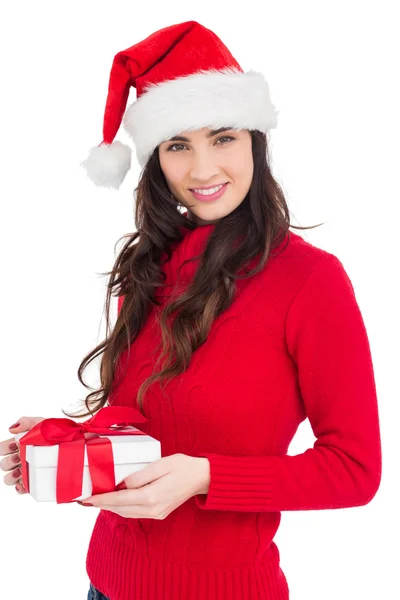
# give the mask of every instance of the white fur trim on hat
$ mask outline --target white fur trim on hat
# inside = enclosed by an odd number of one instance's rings
[[[181,132],[206,127],[217,128],[227,126],[238,129],[260,130],[264,133],[277,126],[277,116],[279,112],[271,102],[268,83],[262,74],[254,71],[242,72],[234,68],[230,67],[222,70],[202,70],[190,75],[166,81],[148,86],[139,98],[129,106],[124,115],[123,122],[124,129],[131,137],[136,147],[136,153],[139,164],[142,168],[156,147],[162,142]]]
[[[110,144],[103,143],[90,149],[89,155],[87,159],[80,164],[86,169],[88,177],[98,186],[102,186],[117,189],[119,188],[131,166],[131,157],[132,151],[130,147],[118,141],[115,141]]]

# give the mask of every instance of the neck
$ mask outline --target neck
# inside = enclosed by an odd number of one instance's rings
[[[190,222],[194,223],[199,226],[209,225],[213,224],[217,224],[219,221],[219,219],[213,220],[215,221],[210,221],[204,220],[200,218],[193,213],[189,211],[188,212],[188,217],[187,217]]]

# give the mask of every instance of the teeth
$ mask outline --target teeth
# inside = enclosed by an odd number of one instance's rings
[[[210,195],[215,193],[223,187],[223,184],[220,185],[213,188],[207,189],[209,190],[194,189],[195,192],[204,195]]]

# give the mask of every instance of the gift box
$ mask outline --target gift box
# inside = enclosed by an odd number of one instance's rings
[[[21,461],[22,481],[25,488],[35,500],[62,503],[77,501],[96,494],[115,491],[124,478],[152,462],[161,458],[161,446],[159,441],[140,430],[140,424],[149,420],[134,408],[116,407],[103,407],[89,420],[79,423],[67,418],[56,418],[44,419],[27,432],[15,434],[15,439],[19,446]]]

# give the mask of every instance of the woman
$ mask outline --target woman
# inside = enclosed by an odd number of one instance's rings
[[[381,448],[376,390],[368,338],[350,279],[338,258],[290,231],[289,213],[282,190],[272,176],[268,162],[266,133],[275,126],[277,113],[269,99],[268,85],[259,73],[244,72],[215,33],[192,21],[164,28],[114,58],[104,122],[104,139],[83,164],[95,184],[118,188],[130,167],[130,149],[114,139],[124,113],[130,85],[136,86],[138,98],[124,114],[124,126],[133,139],[143,171],[136,192],[136,233],[129,236],[112,269],[107,296],[107,339],[84,358],[78,370],[81,383],[83,369],[101,352],[101,388],[86,397],[87,417],[107,404],[137,407],[150,420],[140,428],[161,442],[162,458],[125,479],[126,488],[85,499],[100,510],[90,541],[86,563],[90,584],[88,600],[191,600],[287,600],[290,594],[274,539],[283,511],[331,509],[365,505],[373,499],[381,480]],[[301,455],[287,456],[287,450],[299,425],[308,417],[317,441]],[[108,324],[112,290],[118,298],[118,318],[112,331]]]

